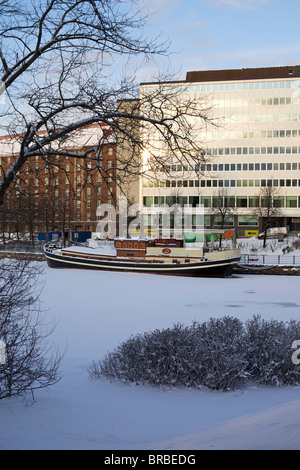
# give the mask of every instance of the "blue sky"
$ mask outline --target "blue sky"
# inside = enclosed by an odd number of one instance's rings
[[[167,69],[176,74],[176,78],[185,79],[186,70],[197,70],[239,68],[290,65],[300,65],[300,0],[139,0],[140,5],[148,8],[151,15],[148,34],[154,34],[161,33],[163,38],[169,39],[171,43],[170,50],[177,52],[166,59],[160,59],[158,63],[161,69]],[[154,66],[150,64],[139,72],[140,81],[152,81],[154,72]]]

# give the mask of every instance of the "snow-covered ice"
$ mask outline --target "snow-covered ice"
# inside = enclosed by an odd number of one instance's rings
[[[169,327],[178,322],[189,325],[194,320],[201,322],[213,317],[228,315],[237,317],[244,321],[256,314],[268,319],[300,319],[299,276],[273,276],[237,275],[229,279],[187,278],[121,273],[110,273],[74,270],[51,270],[43,263],[45,284],[42,295],[43,306],[50,320],[55,319],[58,323],[51,340],[62,350],[67,347],[61,368],[63,376],[60,382],[46,391],[40,391],[35,394],[36,402],[30,407],[18,398],[0,400],[0,449],[102,449],[106,450],[173,449],[300,449],[300,387],[274,388],[249,386],[243,390],[224,392],[178,388],[163,391],[146,386],[130,386],[114,382],[90,380],[87,371],[93,360],[99,359],[133,334]]]

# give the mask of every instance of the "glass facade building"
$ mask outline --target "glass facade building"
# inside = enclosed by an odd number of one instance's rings
[[[153,205],[172,204],[175,198],[181,204],[195,205],[201,204],[205,207],[205,225],[217,228],[221,226],[236,227],[241,237],[249,230],[261,230],[262,219],[265,215],[261,209],[270,203],[265,201],[269,194],[274,216],[273,225],[288,226],[290,230],[300,231],[300,66],[193,72],[188,72],[184,82],[158,84],[154,83],[141,84],[141,94],[151,93],[158,86],[165,86],[169,92],[173,90],[194,100],[206,98],[211,101],[213,117],[219,120],[219,126],[199,129],[198,140],[202,142],[206,161],[198,168],[188,165],[173,164],[168,175],[156,172],[154,178],[143,178],[140,187],[140,203],[147,207]]]

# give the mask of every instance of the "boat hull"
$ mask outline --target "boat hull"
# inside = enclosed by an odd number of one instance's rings
[[[47,263],[50,268],[77,269],[106,271],[123,272],[140,273],[166,275],[181,276],[206,277],[208,276],[217,277],[227,277],[231,276],[233,267],[237,265],[239,261],[239,257],[220,259],[212,261],[206,261],[186,263],[177,264],[169,263],[157,263],[153,262],[117,260],[105,258],[101,259],[78,258],[75,256],[69,256],[55,253],[45,252]]]

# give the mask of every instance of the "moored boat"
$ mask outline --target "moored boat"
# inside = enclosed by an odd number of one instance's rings
[[[171,238],[149,239],[130,239],[121,238],[114,241],[114,253],[99,253],[96,249],[81,247],[75,247],[59,248],[54,245],[45,245],[44,252],[49,268],[72,268],[124,272],[147,273],[165,275],[188,276],[202,276],[227,277],[231,276],[233,267],[237,265],[240,259],[240,251],[233,249],[228,250],[224,249],[215,251],[209,250],[205,247],[198,248],[186,246],[182,240]]]

